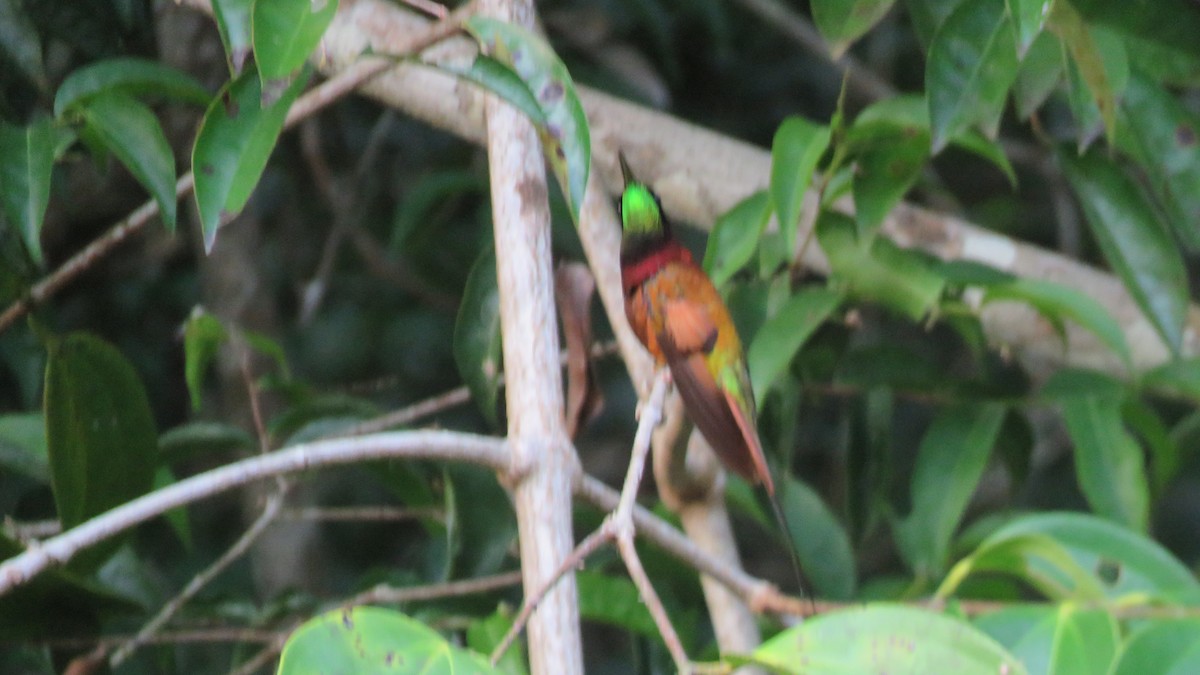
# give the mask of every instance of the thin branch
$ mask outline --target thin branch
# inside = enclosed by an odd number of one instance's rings
[[[426,508],[405,508],[382,506],[368,506],[366,507],[311,507],[283,510],[278,517],[280,521],[354,522],[393,522],[424,519],[445,520],[445,513],[442,509],[430,507]]]
[[[126,503],[95,517],[0,564],[0,596],[25,583],[50,567],[63,565],[81,550],[173,509],[252,482],[321,467],[388,458],[435,459],[476,463],[503,473],[510,467],[509,447],[506,440],[448,431],[408,431],[384,433],[348,439],[325,440],[299,445],[238,461],[186,479]]]
[[[181,608],[222,572],[243,556],[278,515],[285,498],[283,489],[269,495],[262,513],[228,550],[204,570],[191,579],[178,595],[160,609],[158,613],[129,641],[117,649],[110,658],[110,666],[115,669],[131,656],[137,649],[146,644],[176,615]]]
[[[421,586],[398,588],[383,584],[376,586],[345,601],[341,606],[346,607],[368,604],[399,604],[484,593],[518,585],[522,582],[521,571],[513,571],[485,577]]]

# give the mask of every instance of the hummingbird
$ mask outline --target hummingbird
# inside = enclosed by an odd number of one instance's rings
[[[685,410],[726,468],[755,485],[761,484],[770,500],[777,522],[787,538],[798,583],[803,584],[793,539],[778,499],[756,426],[756,407],[743,346],[727,307],[708,275],[694,260],[690,251],[676,240],[656,193],[633,176],[624,155],[617,153],[625,184],[618,206],[622,227],[620,262],[626,315],[636,335],[660,367],[666,366],[685,406]]]

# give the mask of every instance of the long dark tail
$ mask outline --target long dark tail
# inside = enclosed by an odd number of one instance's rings
[[[781,506],[779,499],[779,493],[768,492],[767,494],[778,525],[785,537],[797,586],[797,594],[809,601],[811,615],[816,613],[816,606],[802,570],[794,538],[784,511]],[[780,488],[787,489],[782,484]]]

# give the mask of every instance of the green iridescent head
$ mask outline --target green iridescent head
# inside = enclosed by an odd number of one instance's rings
[[[658,197],[645,185],[635,179],[623,155],[619,153],[618,156],[625,182],[625,186],[619,204],[619,211],[622,223],[624,248],[634,244],[663,239],[669,236],[669,228],[664,217]]]

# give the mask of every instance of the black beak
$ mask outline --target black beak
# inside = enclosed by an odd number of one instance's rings
[[[632,184],[637,182],[629,165],[623,153],[618,149],[618,159],[624,181],[624,185],[627,187]]]

